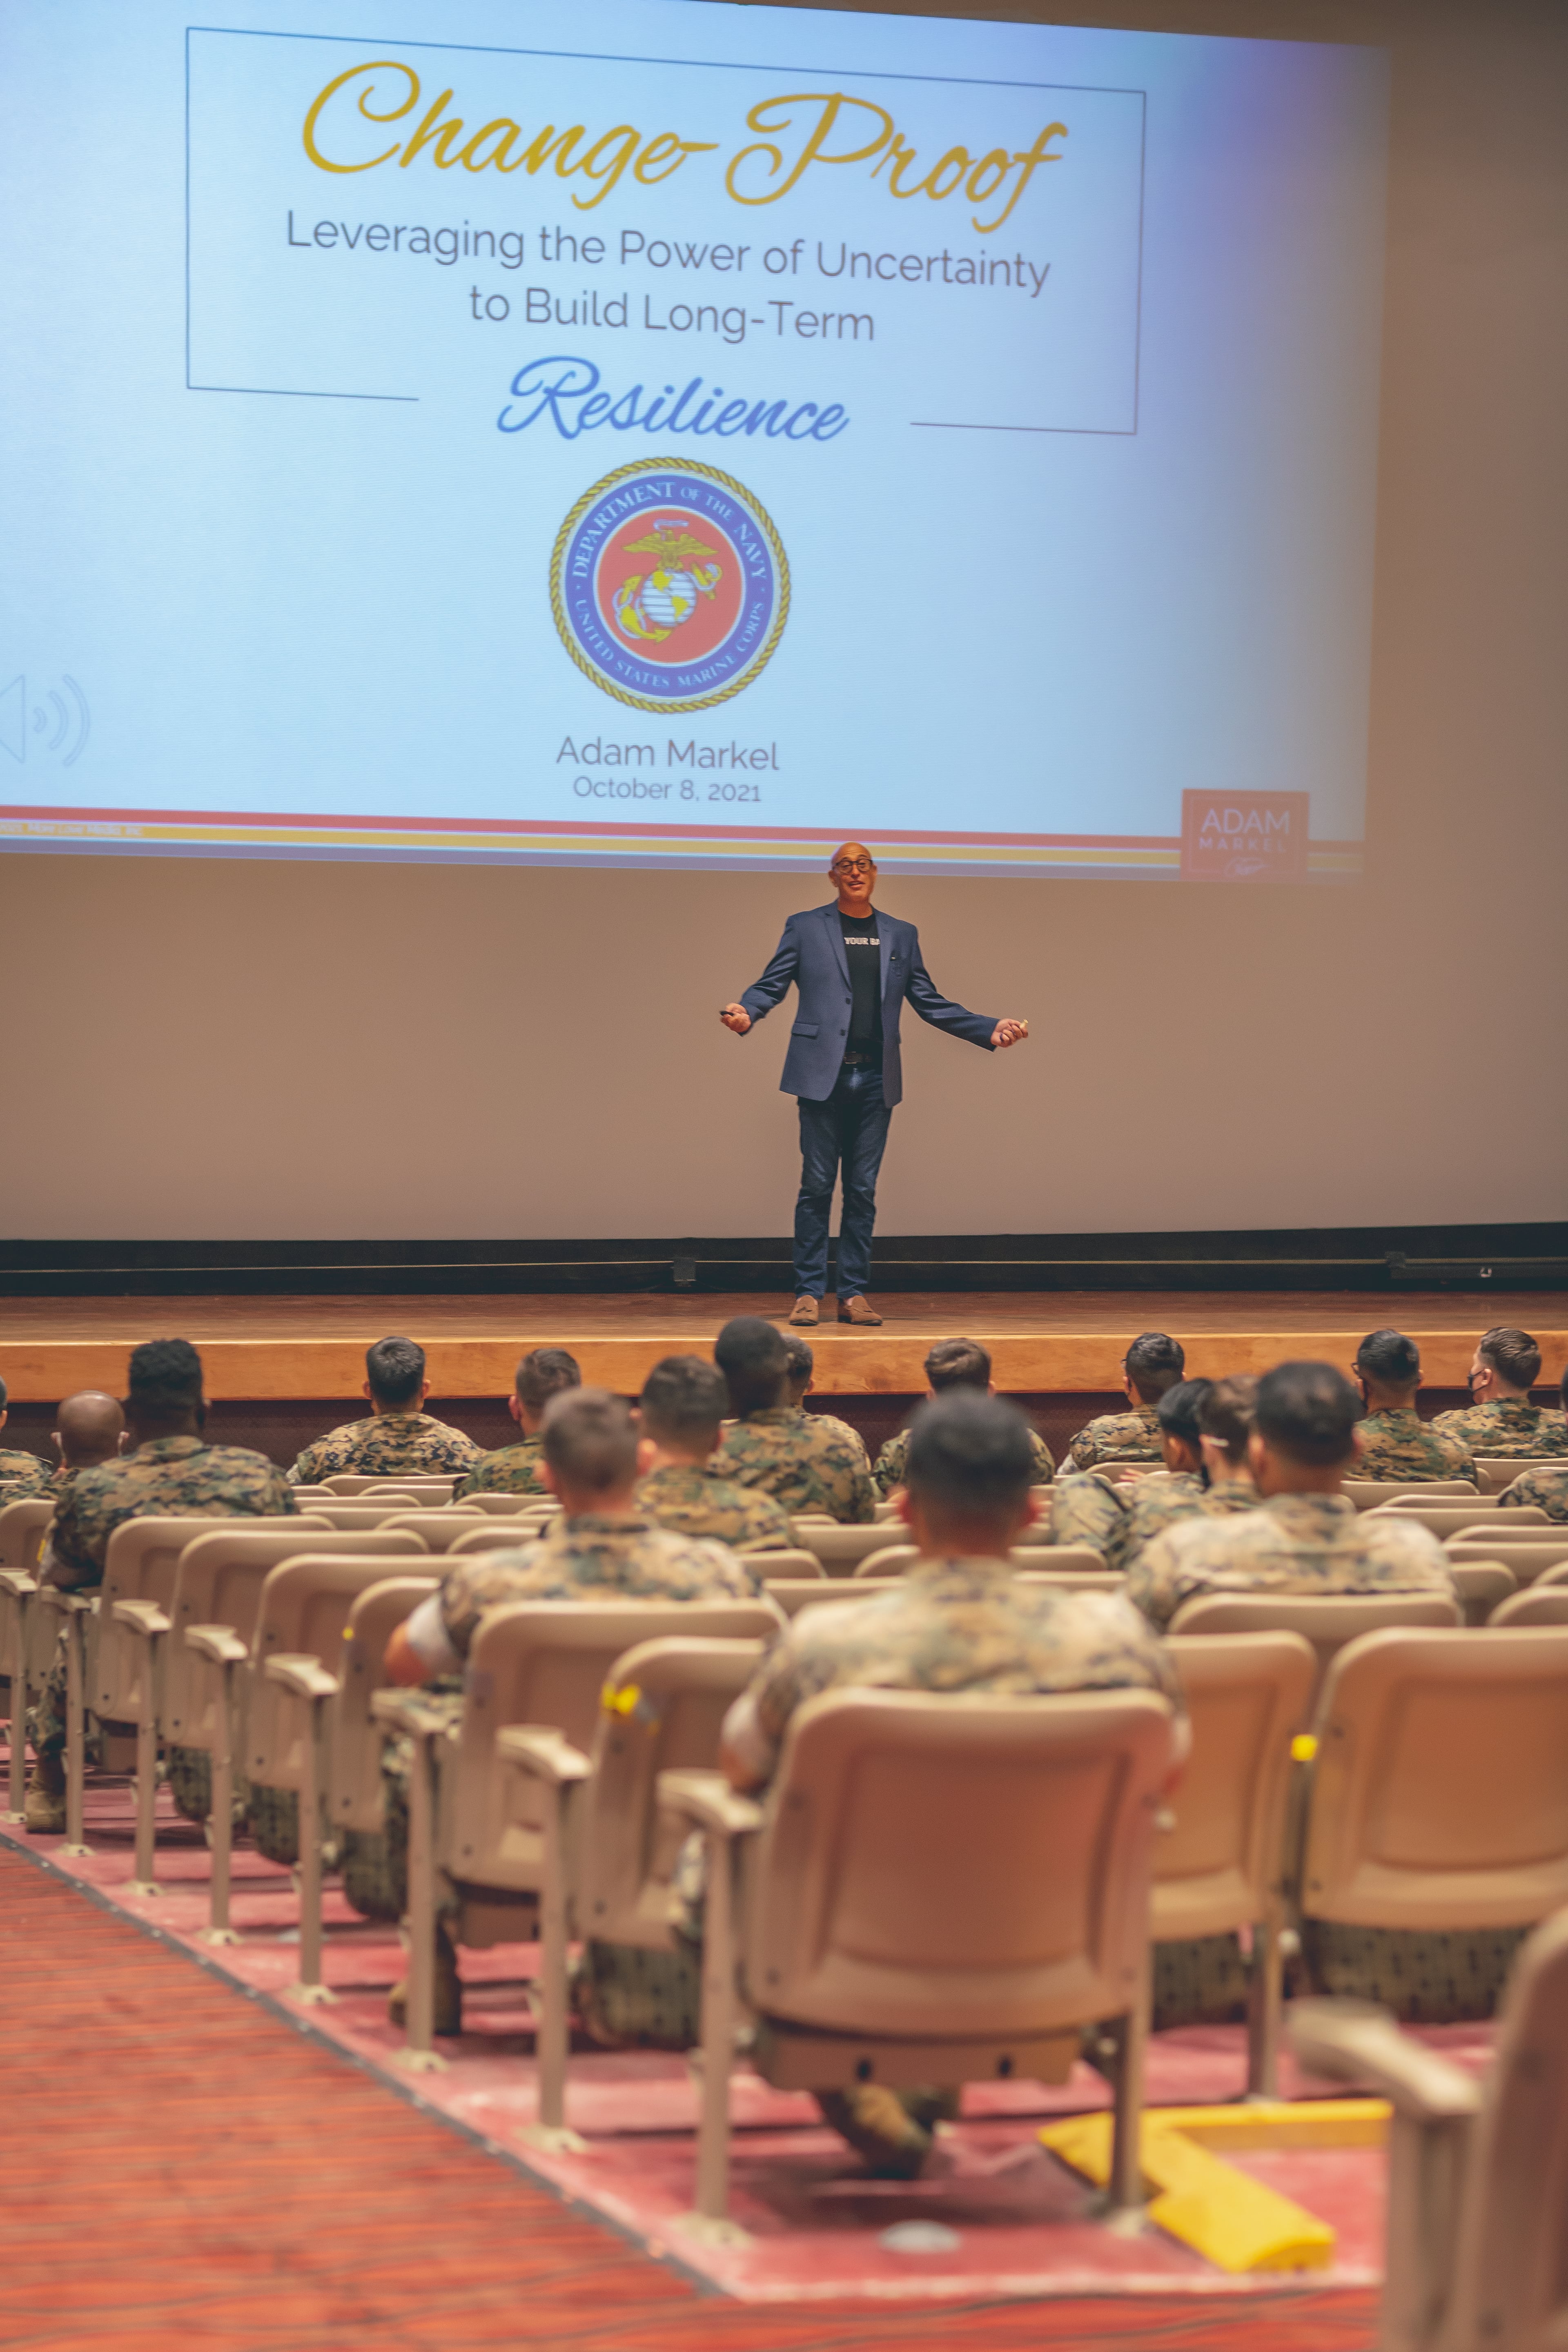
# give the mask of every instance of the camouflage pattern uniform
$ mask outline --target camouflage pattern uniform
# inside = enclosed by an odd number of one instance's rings
[[[524,1545],[458,1557],[446,1570],[439,1591],[441,1628],[458,1659],[466,1663],[479,1620],[491,1608],[528,1601],[619,1601],[637,1600],[698,1602],[756,1601],[763,1590],[755,1575],[726,1545],[675,1533],[645,1517],[586,1514],[560,1518],[544,1537]],[[382,1766],[385,1797],[385,1828],[382,1837],[362,1834],[353,1841],[353,1871],[344,1870],[349,1902],[368,1916],[400,1919],[406,1906],[407,1788],[415,1751],[407,1735],[391,1734],[384,1746]],[[456,1723],[464,1707],[461,1688],[447,1678],[434,1677],[437,1705]]]
[[[1568,1462],[1559,1466],[1554,1465],[1530,1469],[1522,1473],[1500,1495],[1499,1503],[1501,1508],[1534,1506],[1543,1509],[1549,1519],[1568,1524]]]
[[[709,1538],[744,1551],[792,1549],[788,1518],[781,1504],[759,1488],[740,1486],[710,1465],[667,1465],[644,1476],[636,1492],[639,1508],[662,1527],[686,1536]]]
[[[543,1441],[542,1433],[479,1456],[454,1492],[458,1500],[483,1491],[536,1495],[549,1500],[550,1493],[541,1475],[543,1458]]]
[[[1522,1397],[1490,1401],[1436,1415],[1430,1428],[1453,1439],[1474,1457],[1484,1458],[1542,1455],[1568,1455],[1568,1428],[1561,1411],[1538,1407]]]
[[[1196,1517],[1225,1518],[1258,1508],[1260,1498],[1249,1476],[1206,1486],[1196,1473],[1162,1473],[1141,1479],[1132,1486],[1119,1537],[1106,1555],[1109,1567],[1124,1570],[1165,1529]]]
[[[874,1475],[884,1499],[904,1483],[911,1429],[898,1432],[880,1450],[876,1463]],[[1031,1426],[1029,1435],[1034,1462],[1034,1484],[1050,1484],[1055,1475],[1054,1460],[1043,1439]]]
[[[1367,1413],[1357,1426],[1363,1451],[1352,1476],[1388,1481],[1474,1480],[1474,1463],[1468,1447],[1438,1423],[1425,1423],[1413,1406]]]
[[[0,1507],[14,1501],[31,1498],[50,1490],[54,1475],[53,1466],[49,1462],[24,1450],[0,1449]]]
[[[1075,1469],[1087,1470],[1102,1464],[1162,1462],[1163,1458],[1156,1405],[1140,1403],[1131,1411],[1095,1417],[1071,1439],[1068,1454]]]
[[[1441,1544],[1426,1528],[1404,1524],[1398,1515],[1359,1514],[1351,1499],[1340,1495],[1276,1495],[1237,1518],[1195,1518],[1156,1538],[1129,1570],[1129,1597],[1163,1631],[1185,1601],[1206,1592],[1320,1595],[1425,1591],[1454,1597],[1453,1579]]]
[[[288,1475],[295,1485],[315,1485],[335,1475],[394,1475],[401,1473],[442,1475],[466,1472],[479,1459],[482,1450],[464,1433],[423,1412],[387,1412],[370,1415],[337,1428],[301,1452]]]
[[[813,1411],[806,1416],[819,1429],[838,1440],[858,1454],[866,1466],[869,1468],[869,1455],[864,1440],[859,1432],[841,1418],[828,1412]]]
[[[117,1460],[71,1474],[73,1484],[58,1503],[48,1541],[53,1559],[70,1570],[70,1590],[89,1590],[101,1584],[108,1542],[116,1527],[134,1517],[169,1514],[206,1517],[291,1515],[299,1508],[282,1472],[262,1454],[232,1446],[209,1446],[195,1434],[153,1440]],[[59,1756],[65,1745],[65,1663],[61,1649],[31,1719],[35,1748],[39,1756]]]
[[[763,1408],[728,1426],[714,1462],[720,1472],[739,1484],[772,1494],[789,1513],[823,1509],[842,1524],[866,1524],[874,1521],[877,1497],[863,1446],[849,1447],[839,1438],[817,1426],[822,1416],[809,1415],[797,1406]]]
[[[1054,1482],[1042,1521],[1023,1538],[1056,1546],[1088,1547],[1110,1559],[1120,1545],[1128,1508],[1121,1488],[1113,1486],[1108,1478],[1092,1474],[1066,1473]]]

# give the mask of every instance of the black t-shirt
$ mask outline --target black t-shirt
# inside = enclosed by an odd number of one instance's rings
[[[860,1055],[871,1055],[880,1059],[882,1045],[880,965],[879,921],[873,909],[865,915],[854,917],[839,914],[853,992],[853,1003],[847,1051]]]

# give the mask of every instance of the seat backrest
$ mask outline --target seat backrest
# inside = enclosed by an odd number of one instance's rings
[[[776,1581],[810,1580],[821,1582],[826,1581],[826,1571],[816,1555],[803,1549],[750,1550],[743,1555],[747,1565],[759,1579],[770,1586]]]
[[[536,1509],[544,1498],[532,1495],[488,1490],[483,1490],[463,1496],[462,1508],[473,1508],[492,1516],[513,1517]]]
[[[437,1589],[438,1576],[410,1571],[384,1578],[358,1592],[351,1601],[342,1644],[338,1696],[331,1707],[326,1791],[327,1819],[334,1829],[375,1832],[384,1827],[384,1780],[380,1769],[385,1734],[371,1717],[371,1697],[387,1684],[384,1657],[393,1632],[430,1592]]]
[[[387,1537],[378,1530],[342,1531],[317,1525],[311,1513],[280,1526],[226,1522],[189,1540],[179,1557],[170,1612],[173,1629],[165,1652],[161,1721],[166,1738],[184,1746],[210,1749],[216,1728],[217,1681],[205,1661],[184,1643],[185,1629],[197,1624],[225,1625],[249,1646],[253,1641],[262,1587],[269,1571],[283,1561],[307,1552],[314,1556],[420,1556],[424,1547],[416,1534]]]
[[[1471,1533],[1451,1539],[1444,1548],[1453,1569],[1479,1562],[1495,1563],[1507,1569],[1521,1587],[1532,1583],[1568,1560],[1568,1532],[1558,1541],[1540,1540],[1547,1530],[1523,1531],[1514,1540]]]
[[[1479,1490],[1475,1482],[1468,1480],[1384,1481],[1346,1477],[1342,1490],[1359,1510],[1376,1508],[1406,1496],[1419,1502],[1436,1503],[1447,1499],[1458,1502],[1476,1498]]]
[[[886,1544],[864,1556],[853,1569],[853,1578],[884,1579],[902,1574],[920,1556],[919,1545],[910,1542],[894,1542]],[[818,1562],[818,1572],[826,1577],[826,1570]]]
[[[538,1888],[542,1863],[542,1816],[531,1790],[499,1769],[494,1745],[497,1731],[511,1724],[554,1727],[584,1751],[591,1750],[604,1684],[618,1658],[639,1642],[667,1636],[764,1641],[777,1631],[777,1615],[766,1602],[690,1603],[617,1601],[529,1601],[504,1605],[485,1613],[473,1637],[466,1681],[465,1705],[454,1744],[445,1751],[439,1786],[438,1855],[450,1876],[467,1885],[525,1891]]]
[[[450,1556],[500,1549],[515,1549],[537,1539],[542,1529],[535,1524],[477,1514],[470,1517],[466,1516],[455,1538],[444,1548]]]
[[[473,1532],[488,1535],[492,1532],[484,1515],[448,1506],[445,1507],[402,1510],[381,1523],[387,1532],[405,1529],[417,1533],[431,1554],[448,1552],[463,1535]]]
[[[1041,1570],[1032,1566],[1016,1568],[1019,1580],[1029,1585],[1064,1591],[1095,1591],[1118,1593],[1126,1591],[1126,1578],[1121,1572],[1110,1570],[1099,1564],[1093,1568],[1077,1570]],[[1027,1555],[1031,1561],[1038,1556],[1032,1553]],[[1014,1554],[1016,1563],[1020,1555]]]
[[[1457,1628],[1462,1621],[1458,1602],[1436,1592],[1412,1591],[1338,1595],[1295,1595],[1278,1593],[1212,1593],[1196,1596],[1179,1608],[1169,1630],[1174,1634],[1212,1635],[1283,1631],[1300,1633],[1317,1653],[1320,1678],[1341,1648],[1363,1634],[1386,1628]]]
[[[1503,1629],[1568,1625],[1568,1581],[1556,1585],[1538,1584],[1531,1589],[1515,1592],[1501,1601],[1487,1621],[1491,1627]]]
[[[886,1525],[842,1526],[830,1521],[797,1517],[791,1519],[791,1531],[796,1544],[814,1552],[830,1576],[849,1576],[862,1559],[887,1545]]]
[[[44,1539],[55,1512],[55,1496],[41,1496],[23,1498],[0,1507],[0,1567],[30,1570],[38,1563]]]
[[[1491,1560],[1452,1559],[1450,1565],[1465,1623],[1473,1627],[1488,1623],[1494,1611],[1517,1590],[1517,1580],[1506,1565]]]
[[[366,1502],[357,1498],[345,1500],[321,1488],[300,1489],[310,1495],[309,1510],[313,1517],[322,1517],[333,1528],[345,1530],[377,1528],[392,1517],[405,1516],[418,1507],[416,1501]]]
[[[617,1659],[605,1685],[593,1752],[594,1771],[583,1792],[577,1818],[576,1924],[581,1936],[647,1948],[669,1948],[668,1902],[671,1878],[684,1832],[657,1804],[658,1774],[666,1769],[716,1768],[720,1733],[727,1708],[747,1685],[763,1652],[761,1642],[668,1636],[637,1644]]]
[[[1302,1865],[1301,1908],[1309,1916],[1386,1929],[1468,1929],[1531,1924],[1568,1900],[1568,1628],[1373,1633],[1344,1648],[1328,1673],[1320,1704]]]
[[[892,1588],[900,1580],[896,1575],[866,1581],[856,1579],[828,1579],[819,1566],[816,1578],[800,1577],[767,1580],[767,1595],[789,1618],[797,1615],[803,1609],[821,1603],[862,1601]]]
[[[1549,1525],[1545,1514],[1534,1506],[1500,1513],[1495,1498],[1489,1503],[1476,1502],[1449,1506],[1387,1506],[1387,1514],[1422,1525],[1443,1540],[1470,1528],[1491,1530],[1502,1526]]]
[[[1469,2148],[1457,2234],[1454,2281],[1443,2340],[1453,2345],[1547,2349],[1568,2339],[1568,1916],[1561,1915],[1540,1927],[1520,1951],[1507,1993]]]
[[[151,1602],[167,1613],[172,1608],[179,1559],[196,1534],[218,1523],[232,1526],[236,1515],[192,1512],[184,1514],[151,1515],[124,1521],[111,1532],[106,1549],[96,1643],[89,1645],[92,1663],[87,1691],[87,1706],[110,1720],[142,1721],[143,1707],[155,1708],[157,1696],[145,1688],[146,1646],[115,1622],[112,1610],[117,1601],[132,1600]],[[299,1515],[276,1517],[243,1517],[243,1525],[251,1530],[299,1533]]]
[[[383,1491],[401,1495],[411,1493],[422,1499],[427,1496],[449,1498],[457,1482],[455,1476],[428,1474],[335,1474],[321,1483],[323,1490],[349,1498]]]
[[[1475,1463],[1479,1490],[1483,1496],[1500,1494],[1523,1472],[1536,1468],[1563,1468],[1564,1456],[1544,1456],[1477,1457]]]
[[[1155,1840],[1152,1934],[1163,1941],[1228,1933],[1263,1918],[1282,1874],[1284,1826],[1293,1739],[1307,1727],[1317,1675],[1316,1655],[1303,1636],[1289,1632],[1173,1637],[1167,1645],[1187,1705],[1193,1746],[1170,1806],[1174,1825]]]
[[[263,1583],[251,1649],[245,1721],[244,1769],[252,1780],[272,1788],[299,1788],[302,1758],[299,1736],[304,1714],[265,1675],[266,1659],[276,1654],[309,1654],[334,1674],[340,1672],[345,1629],[353,1597],[376,1582],[407,1571],[406,1553],[353,1555],[303,1553],[270,1569]]]
[[[772,2016],[834,2032],[941,2037],[1047,2032],[1088,2020],[1125,2015],[1135,2003],[1146,1953],[1153,1818],[1174,1745],[1169,1703],[1145,1690],[1116,1690],[1022,1696],[851,1689],[813,1697],[792,1717],[766,1806],[744,1925],[744,1978],[750,2000]]]

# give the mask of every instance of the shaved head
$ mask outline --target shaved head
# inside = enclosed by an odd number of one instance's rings
[[[121,1406],[116,1399],[103,1391],[85,1391],[67,1398],[58,1407],[55,1434],[64,1466],[71,1469],[94,1466],[117,1457],[124,1423]]]
[[[875,867],[874,856],[865,844],[854,840],[843,842],[835,853],[830,865],[830,872],[845,857],[864,857]]]

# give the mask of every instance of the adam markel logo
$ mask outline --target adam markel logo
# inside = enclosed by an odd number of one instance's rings
[[[1307,877],[1310,794],[1291,792],[1206,792],[1187,790],[1184,793],[1181,872],[1184,877],[1234,880],[1304,881]]]

